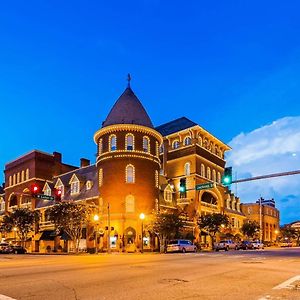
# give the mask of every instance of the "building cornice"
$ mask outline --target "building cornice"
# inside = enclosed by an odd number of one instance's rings
[[[163,141],[163,138],[161,134],[157,131],[151,128],[145,126],[132,124],[115,124],[117,125],[112,125],[99,129],[94,135],[94,142],[97,144],[98,139],[103,135],[107,133],[114,133],[118,131],[132,131],[141,132],[152,135],[154,137],[158,140],[159,140],[160,145]]]

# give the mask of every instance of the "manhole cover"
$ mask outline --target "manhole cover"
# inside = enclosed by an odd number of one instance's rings
[[[264,262],[259,261],[247,261],[242,263],[247,264],[260,264]]]

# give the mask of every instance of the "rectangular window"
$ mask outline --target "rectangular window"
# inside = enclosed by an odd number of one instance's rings
[[[78,194],[80,190],[79,187],[79,181],[78,181],[71,183],[71,195],[76,194]]]

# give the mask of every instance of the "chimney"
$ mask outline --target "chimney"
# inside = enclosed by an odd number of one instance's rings
[[[62,154],[58,152],[53,152],[54,160],[55,161],[61,163],[62,161]]]
[[[89,160],[85,158],[81,158],[80,161],[80,167],[83,168],[81,167],[86,167],[90,165],[90,160]]]

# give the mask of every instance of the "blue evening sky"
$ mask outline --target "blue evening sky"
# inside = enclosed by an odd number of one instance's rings
[[[242,132],[247,133],[287,116],[294,117],[299,116],[300,102],[300,39],[300,1],[163,1],[155,0],[125,1],[3,1],[0,11],[0,75],[1,133],[0,164],[3,169],[5,163],[33,149],[37,149],[49,152],[58,151],[63,153],[65,163],[78,164],[80,156],[95,160],[96,147],[93,142],[93,134],[101,125],[115,101],[126,87],[126,76],[129,71],[132,75],[132,88],[144,105],[154,124],[159,125],[181,116],[185,116],[198,123],[222,140],[228,143]]]

